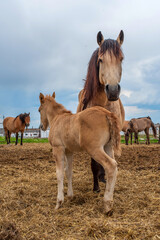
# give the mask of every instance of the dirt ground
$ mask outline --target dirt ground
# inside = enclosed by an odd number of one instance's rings
[[[119,172],[115,189],[113,216],[106,216],[103,212],[103,204],[104,184],[100,183],[101,189],[99,195],[92,192],[92,176],[90,166],[90,157],[85,153],[77,153],[74,155],[73,178],[74,199],[70,200],[66,197],[67,187],[66,177],[64,182],[65,200],[63,207],[56,211],[54,208],[56,203],[57,185],[55,170],[55,163],[52,157],[51,147],[48,143],[38,144],[26,144],[22,146],[6,145],[0,145],[0,240],[30,240],[79,239],[105,239],[110,240],[114,239],[121,240],[135,239],[152,240],[156,240],[160,239],[160,145],[150,145],[149,147],[144,145],[122,146],[122,153],[121,157],[117,158]]]

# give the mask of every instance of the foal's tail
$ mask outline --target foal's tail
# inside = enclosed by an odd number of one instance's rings
[[[155,138],[157,138],[157,133],[156,128],[153,122],[152,121],[151,119],[151,125],[153,132]]]
[[[120,132],[120,124],[118,119],[114,113],[110,113],[110,111],[107,115],[107,118],[109,122],[110,130],[111,137],[111,141],[115,154],[119,156],[121,155],[121,147],[120,143],[121,139]]]

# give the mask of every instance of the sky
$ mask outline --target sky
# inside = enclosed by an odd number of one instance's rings
[[[40,122],[40,118],[38,110],[39,104],[39,93],[48,94],[52,94],[55,90],[57,101],[61,103],[68,109],[75,113],[78,103],[78,93],[83,87],[86,76],[88,63],[93,52],[98,47],[96,38],[98,31],[101,31],[105,39],[116,39],[121,29],[124,31],[124,41],[122,47],[124,58],[122,69],[121,88],[121,93],[120,97],[125,108],[126,121],[134,117],[150,116],[155,123],[160,122],[160,86],[159,82],[160,76],[160,0],[97,0],[83,0],[79,1],[71,0],[64,1],[46,0],[0,0],[0,119],[9,116],[15,117],[21,113],[30,112],[31,120],[30,127],[39,127]]]

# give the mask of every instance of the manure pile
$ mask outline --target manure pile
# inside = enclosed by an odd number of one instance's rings
[[[85,152],[74,154],[73,173],[73,183],[74,197],[71,201],[66,197],[67,187],[66,177],[64,182],[65,200],[63,207],[56,211],[54,209],[56,203],[57,185],[54,160],[52,156],[51,148],[48,143],[40,144],[26,144],[22,146],[6,145],[0,145],[0,240],[51,240],[62,239],[66,240],[79,239],[103,239],[110,240],[114,239],[121,240],[137,239],[150,240],[156,240],[160,239],[160,145],[152,145],[148,146],[144,145],[122,146],[122,155],[117,159],[119,172],[115,189],[113,215],[108,217],[103,212],[103,204],[104,184],[100,182],[101,190],[99,194],[92,193],[92,176],[90,166],[90,157]]]

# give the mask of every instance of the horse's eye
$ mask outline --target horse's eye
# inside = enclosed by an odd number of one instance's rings
[[[40,108],[38,110],[40,113]]]
[[[102,63],[103,62],[102,59],[99,59],[99,62]]]

